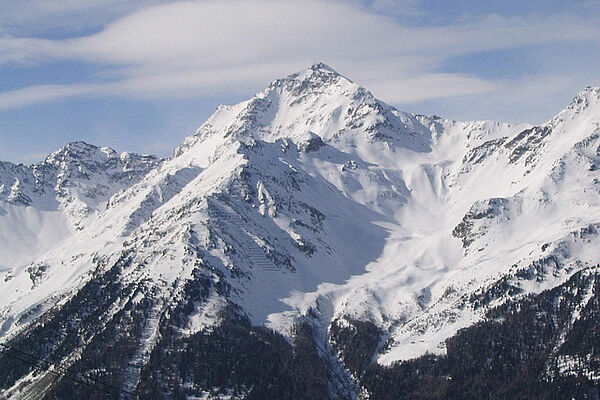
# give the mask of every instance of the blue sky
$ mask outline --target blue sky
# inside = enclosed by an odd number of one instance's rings
[[[320,0],[211,0],[176,2],[156,0],[19,0],[0,0],[0,160],[29,163],[37,161],[69,141],[79,140],[123,150],[166,155],[209,116],[220,103],[233,103],[249,98],[273,80],[322,61],[366,87],[383,100],[403,110],[458,119],[487,119],[540,123],[554,116],[583,86],[600,86],[600,1],[518,1]]]

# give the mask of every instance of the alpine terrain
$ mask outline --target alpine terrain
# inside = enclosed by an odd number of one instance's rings
[[[68,144],[36,165],[0,164],[0,393],[7,399],[482,399],[599,399],[600,371],[600,88],[584,88],[557,117],[540,126],[482,121],[460,122],[398,111],[322,63],[276,81],[252,99],[233,106],[221,106],[192,136],[185,138],[168,160],[77,142]]]

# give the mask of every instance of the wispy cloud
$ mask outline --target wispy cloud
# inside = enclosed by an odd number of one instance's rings
[[[589,84],[585,74],[559,73],[544,73],[532,75],[526,75],[514,80],[502,80],[494,82],[494,87],[490,92],[473,93],[462,95],[459,101],[452,97],[429,99],[423,99],[421,103],[412,105],[413,111],[429,114],[434,114],[448,116],[459,120],[480,119],[478,120],[489,119],[510,122],[527,122],[540,125],[553,117],[570,102],[577,92]]]
[[[52,32],[60,31],[66,33],[99,28],[107,22],[148,6],[171,2],[170,0],[130,0],[126,1],[118,0],[25,0],[14,1],[10,0],[1,0],[0,8],[0,31],[13,36],[33,35],[37,36]]]
[[[0,110],[20,107],[41,102],[56,100],[67,97],[79,96],[93,93],[100,88],[94,85],[77,85],[39,85],[0,93]]]
[[[497,85],[491,82],[475,77],[464,76],[457,74],[431,73],[433,74],[425,74],[414,77],[408,77],[403,79],[375,80],[366,84],[375,95],[380,98],[385,98],[389,102],[397,104],[404,104],[420,102],[426,100],[450,97],[469,94],[478,94],[487,92],[495,89]]]
[[[7,109],[69,96],[132,96],[136,97],[207,96],[225,92],[235,94],[256,90],[274,78],[305,67],[314,61],[325,61],[343,73],[366,85],[385,100],[396,103],[411,103],[431,99],[478,94],[497,89],[505,82],[493,82],[474,75],[448,73],[443,70],[444,63],[452,57],[491,50],[519,48],[559,43],[600,41],[600,25],[595,17],[586,18],[563,15],[553,15],[512,18],[496,15],[435,27],[411,27],[400,24],[397,19],[374,11],[390,6],[389,2],[374,1],[362,7],[351,2],[304,0],[208,0],[171,3],[137,10],[107,25],[97,34],[62,40],[5,37],[0,39],[0,64],[41,64],[61,60],[81,61],[111,69],[113,79],[100,82],[74,82],[70,85],[36,86],[0,93],[0,108]],[[86,7],[82,0],[72,0],[66,5],[52,1],[54,8],[69,7],[72,12]],[[417,11],[417,1],[403,2],[405,12]],[[116,5],[116,0],[103,0],[107,4]],[[136,6],[155,3],[139,1]]]

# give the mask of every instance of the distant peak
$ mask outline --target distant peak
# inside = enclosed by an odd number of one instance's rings
[[[51,156],[66,155],[74,155],[95,152],[99,151],[100,148],[94,145],[87,143],[83,141],[74,141],[68,143],[56,151],[51,154]]]
[[[112,158],[117,157],[116,151],[108,147],[100,147],[81,141],[73,141],[52,153],[46,158],[45,162],[51,163],[60,162],[66,160],[90,160],[100,158]]]
[[[83,141],[74,141],[66,144],[63,148],[64,149],[98,149],[98,147],[96,146]]]

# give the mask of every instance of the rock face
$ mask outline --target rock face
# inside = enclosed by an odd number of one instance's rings
[[[535,398],[540,393],[597,395],[599,369],[597,336],[600,197],[598,170],[600,163],[600,89],[587,87],[554,119],[539,127],[488,122],[459,122],[401,112],[374,98],[371,93],[321,63],[275,82],[252,99],[234,106],[222,106],[165,161],[74,142],[33,166],[0,163],[0,343],[7,347],[0,355],[0,390],[13,398],[100,398],[110,393],[147,398],[307,399],[476,398],[485,396]]]

